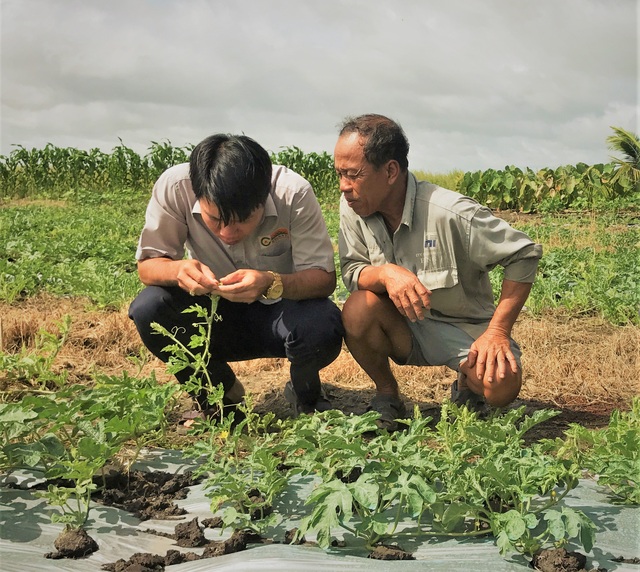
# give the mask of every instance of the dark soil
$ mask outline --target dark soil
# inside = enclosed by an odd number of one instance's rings
[[[78,529],[65,529],[57,538],[54,542],[55,552],[45,554],[45,558],[55,559],[68,558],[75,559],[85,557],[98,550],[98,545],[94,539],[90,537],[86,531],[82,528]]]
[[[182,474],[171,474],[163,472],[132,471],[128,474],[112,470],[106,477],[105,487],[95,495],[94,500],[107,506],[115,506],[131,513],[141,520],[156,519],[169,519],[186,514],[185,510],[178,507],[174,501],[186,498],[190,486],[197,484],[198,480],[189,472]],[[97,481],[101,485],[101,476]]]
[[[369,554],[368,558],[379,560],[415,560],[412,554],[403,550],[402,548],[397,545],[379,545]]]
[[[175,550],[170,550],[163,556],[146,553],[137,553],[127,560],[121,559],[113,563],[105,564],[102,568],[110,572],[161,572],[168,566],[238,552],[246,549],[249,543],[259,542],[261,539],[251,532],[245,531],[237,531],[228,539],[224,541],[209,541],[205,539],[196,518],[188,523],[183,523],[176,526],[175,538],[178,545],[183,547],[194,546],[205,546],[202,556],[192,552],[185,553]]]
[[[563,548],[557,548],[539,551],[533,558],[530,565],[536,570],[543,572],[587,572],[585,568],[587,559],[583,554],[576,552],[569,552]],[[590,572],[606,572],[606,569],[600,568],[589,571]]]

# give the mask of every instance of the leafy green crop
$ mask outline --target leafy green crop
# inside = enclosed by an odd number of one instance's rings
[[[542,208],[547,211],[551,205],[555,211],[570,208],[594,208],[616,198],[627,198],[631,201],[637,200],[639,190],[633,180],[626,176],[615,176],[621,172],[615,163],[590,165],[579,163],[574,166],[564,166],[553,169],[542,169],[536,173],[529,168],[523,169],[510,165],[501,170],[488,169],[484,171],[466,172],[458,186],[458,191],[494,209],[527,212],[537,212]]]
[[[273,420],[244,434],[251,424],[208,424],[209,434],[190,451],[193,456],[204,460],[200,470],[207,474],[213,512],[221,508],[225,526],[263,531],[285,516],[272,513],[273,503],[294,478],[313,477],[317,483],[306,502],[310,511],[302,520],[297,532],[298,539],[313,531],[320,546],[327,549],[339,527],[364,540],[370,549],[382,542],[408,537],[447,537],[460,538],[493,535],[502,555],[515,551],[531,554],[549,543],[559,547],[573,539],[589,551],[593,545],[595,526],[583,513],[559,504],[562,498],[579,483],[580,469],[576,463],[549,455],[542,446],[524,447],[523,436],[531,428],[557,414],[544,410],[523,418],[524,407],[480,421],[475,413],[445,402],[441,419],[433,430],[430,418],[422,418],[416,410],[405,431],[396,433],[376,432],[377,412],[352,417],[335,410],[272,424]]]
[[[0,470],[7,471],[25,468],[42,472],[49,485],[47,490],[39,493],[50,505],[59,509],[52,513],[52,521],[64,523],[67,527],[78,528],[84,525],[89,513],[91,495],[100,486],[95,477],[104,465],[121,451],[125,443],[133,441],[135,446],[130,463],[137,457],[142,446],[151,440],[155,430],[163,431],[166,424],[164,411],[178,389],[177,384],[158,384],[154,377],[138,379],[123,373],[121,377],[98,375],[93,389],[82,385],[69,385],[50,393],[24,396],[20,401],[0,404]]]
[[[608,489],[616,502],[627,504],[640,505],[640,397],[635,396],[632,401],[631,409],[627,412],[613,411],[607,427],[601,430],[591,430],[573,423],[565,433],[565,438],[546,443],[558,456],[568,458],[594,475],[598,483]]]
[[[0,350],[0,371],[4,371],[9,379],[25,382],[32,385],[35,383],[40,389],[53,389],[64,386],[66,382],[66,372],[56,373],[52,372],[52,364],[59,351],[66,341],[70,329],[71,319],[68,315],[58,324],[59,336],[42,329],[38,333],[32,350],[23,346],[17,354],[6,353]]]
[[[42,290],[61,296],[73,295],[86,297],[101,307],[114,306],[119,307],[133,298],[142,287],[137,274],[135,262],[135,249],[144,218],[144,206],[140,205],[136,217],[129,213],[123,218],[123,207],[106,202],[101,205],[30,205],[26,207],[7,207],[0,209],[0,297],[9,302],[24,297],[33,295]]]

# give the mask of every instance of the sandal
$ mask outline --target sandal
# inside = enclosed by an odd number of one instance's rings
[[[366,411],[376,411],[381,415],[375,422],[379,429],[385,429],[390,432],[398,431],[406,424],[397,420],[405,419],[407,414],[404,402],[399,398],[389,395],[377,394],[372,400]]]
[[[477,413],[481,417],[488,413],[488,406],[485,401],[483,396],[476,394],[467,387],[463,380],[465,374],[459,373],[457,379],[451,384],[451,401],[459,407],[466,406],[469,410]]]

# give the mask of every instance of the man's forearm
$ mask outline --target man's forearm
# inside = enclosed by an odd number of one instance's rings
[[[375,266],[369,265],[362,269],[358,277],[358,289],[363,290],[368,290],[379,294],[387,292],[383,277],[383,266]]]
[[[178,281],[177,277],[180,266],[180,261],[176,261],[168,258],[159,257],[146,259],[138,262],[138,272],[141,282],[147,286],[155,285],[156,286],[165,286],[169,287],[178,285]]]
[[[498,330],[510,337],[511,331],[528,297],[532,287],[531,283],[516,282],[508,280],[504,280],[502,284],[501,296],[494,314],[490,322],[488,329]]]
[[[336,272],[328,272],[322,269],[308,269],[290,274],[283,274],[282,278],[284,289],[284,298],[298,300],[316,298],[324,298],[330,296],[334,292],[336,285]]]

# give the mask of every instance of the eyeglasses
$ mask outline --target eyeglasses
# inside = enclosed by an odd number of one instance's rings
[[[362,167],[355,172],[347,170],[342,170],[336,169],[336,173],[339,180],[343,178],[353,182],[365,175],[364,174],[364,167]]]

